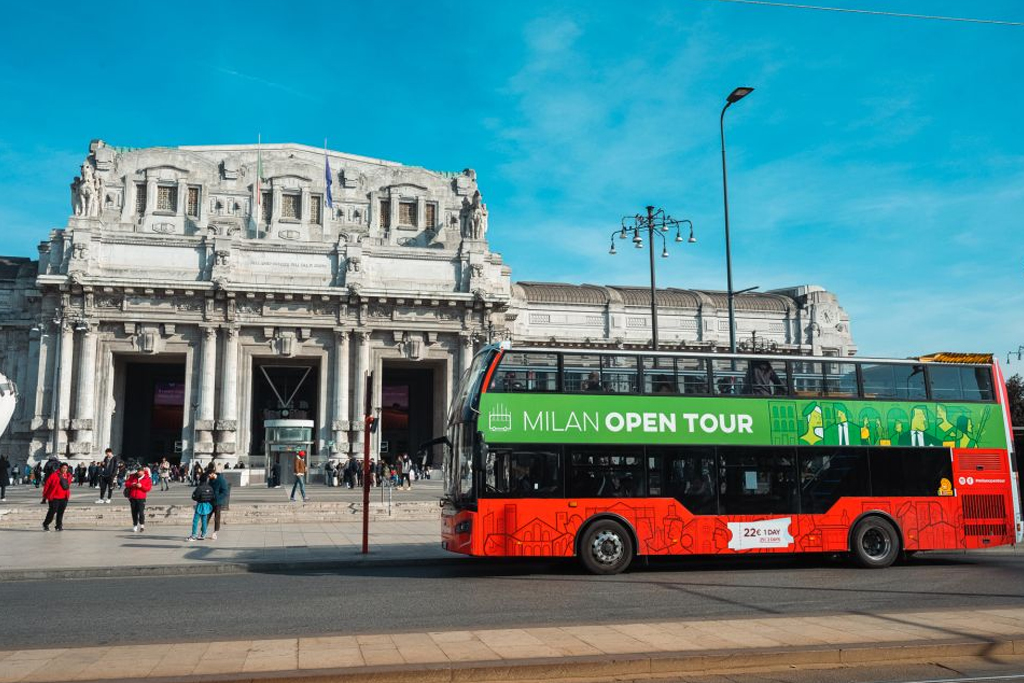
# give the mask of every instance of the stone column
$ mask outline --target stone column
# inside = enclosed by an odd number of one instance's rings
[[[45,355],[41,352],[42,344],[41,334],[39,328],[33,328],[29,334],[28,362],[32,364],[24,389],[25,393],[22,399],[25,404],[25,411],[23,415],[31,420],[30,429],[35,430],[40,426],[38,420],[43,414],[42,397],[43,381],[40,373],[45,371]]]
[[[219,453],[227,455],[235,453],[236,449],[237,421],[237,377],[238,355],[238,328],[228,327],[224,329],[224,342],[222,366],[222,375],[219,414],[216,426],[221,433],[218,448]]]
[[[337,451],[343,453],[347,452],[347,434],[349,418],[349,338],[350,334],[348,330],[335,330],[335,344],[333,362],[333,409],[332,413],[333,427],[333,438],[336,444]]]
[[[95,325],[90,325],[81,333],[81,347],[78,370],[77,383],[76,419],[71,423],[76,432],[76,442],[75,453],[82,458],[88,459],[92,452],[96,387],[95,379],[97,375],[96,368],[97,335]]]
[[[60,327],[61,338],[60,342],[59,371],[56,378],[58,383],[57,392],[57,415],[58,423],[54,426],[58,430],[63,430],[69,427],[68,421],[70,416],[72,375],[74,352],[74,330],[71,323],[65,321]]]
[[[211,454],[213,450],[212,443],[212,431],[215,427],[214,418],[215,377],[217,331],[215,327],[201,327],[203,337],[201,351],[202,358],[200,384],[200,398],[196,423],[196,435],[195,453],[200,454]]]
[[[363,427],[364,421],[365,386],[366,374],[370,367],[370,331],[360,331],[356,333],[356,338],[359,344],[355,374],[353,380],[355,385],[354,402],[351,409],[353,428],[357,432]],[[361,431],[358,440],[361,444]]]
[[[460,377],[469,369],[473,356],[473,339],[471,334],[466,333],[462,333],[459,338],[460,346],[460,354],[459,373],[458,377]]]
[[[156,209],[157,199],[157,186],[158,186],[156,178],[147,178],[146,184],[147,188],[147,194],[145,211],[145,215],[148,216],[152,215]]]

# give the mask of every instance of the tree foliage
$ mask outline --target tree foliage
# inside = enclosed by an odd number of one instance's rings
[[[1015,374],[1007,380],[1006,384],[1009,401],[1009,407],[1012,424],[1017,427],[1024,427],[1024,381],[1020,374]]]

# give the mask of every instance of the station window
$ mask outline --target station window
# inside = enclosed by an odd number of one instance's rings
[[[417,207],[416,202],[403,201],[399,203],[399,225],[416,227]]]
[[[425,208],[424,227],[429,228],[433,228],[437,227],[437,207],[436,203],[426,203]]]
[[[391,227],[391,205],[390,200],[380,200],[380,217],[379,224],[382,229],[387,229]]]
[[[188,187],[187,193],[186,215],[191,218],[199,218],[200,196],[200,187]]]
[[[145,214],[147,206],[147,184],[143,183],[136,183],[136,214],[141,217]]]
[[[166,186],[162,185],[157,187],[157,197],[156,210],[163,212],[177,212],[178,190],[177,186]]]
[[[282,195],[281,218],[288,220],[299,220],[301,217],[301,196],[297,193],[286,193]]]
[[[318,225],[322,223],[323,196],[315,194],[310,197],[310,222],[313,224]]]

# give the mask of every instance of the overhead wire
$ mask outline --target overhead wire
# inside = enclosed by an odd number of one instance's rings
[[[768,0],[713,0],[717,2],[782,8],[811,10],[902,18],[996,25],[1007,26],[1024,27],[1024,22],[1017,22],[1004,20],[919,14],[887,11],[812,5]]]

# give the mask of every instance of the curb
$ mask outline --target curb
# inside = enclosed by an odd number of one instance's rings
[[[278,573],[334,570],[364,567],[389,567],[446,566],[464,562],[464,558],[455,556],[451,557],[423,558],[401,557],[391,559],[373,556],[365,558],[351,558],[328,560],[314,560],[287,562],[229,562],[101,567],[81,567],[62,569],[41,568],[0,570],[0,582],[67,580],[105,578],[156,577],[231,575],[254,573]]]
[[[143,679],[149,683],[349,683],[420,683],[481,683],[497,681],[571,680],[577,682],[626,678],[630,680],[660,679],[675,675],[762,671],[800,666],[854,666],[902,661],[944,661],[960,658],[1024,655],[1024,640],[949,640],[944,641],[862,644],[848,647],[822,646],[803,648],[773,648],[624,655],[617,655],[453,663],[440,663],[325,669],[314,669],[274,672],[206,674],[172,677],[150,677]],[[141,679],[102,679],[83,683],[124,683]]]

